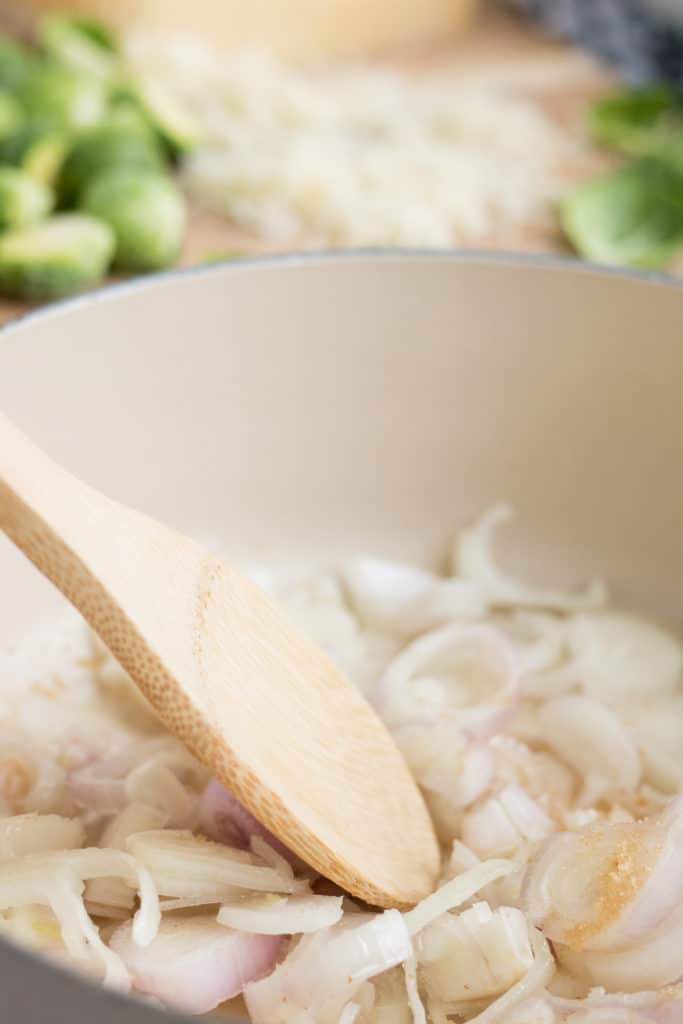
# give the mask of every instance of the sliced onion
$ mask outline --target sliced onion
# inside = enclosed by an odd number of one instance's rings
[[[146,949],[140,949],[135,943],[129,923],[124,925],[114,933],[110,942],[111,948],[121,959],[130,973],[136,990],[153,995],[168,1006],[193,1014],[209,1013],[221,1003],[238,995],[247,983],[261,977],[272,969],[283,950],[286,940],[279,936],[263,936],[238,933],[217,924],[213,915],[164,919],[155,940]]]
[[[24,854],[73,849],[81,846],[84,839],[83,825],[76,819],[71,819],[52,814],[28,814],[0,819],[0,861],[5,859],[19,857]]]
[[[333,574],[305,578],[280,594],[280,601],[290,618],[316,642],[347,675],[354,676],[357,665],[365,659],[365,641],[357,621],[346,605],[339,582]]]
[[[87,958],[92,951],[104,966],[108,983],[126,987],[127,976],[118,959],[105,948],[85,909],[82,897],[84,879],[118,876],[140,891],[140,907],[131,926],[137,944],[150,943],[156,931],[160,917],[156,893],[147,873],[138,867],[129,855],[111,850],[88,848],[59,852],[27,854],[22,857],[0,863],[0,909],[39,904],[51,907],[60,923],[64,943],[72,956]]]
[[[448,911],[465,903],[483,888],[492,882],[509,874],[517,869],[517,865],[507,860],[488,860],[473,867],[445,884],[424,899],[404,915],[409,934],[413,937],[429,924]]]
[[[358,558],[347,564],[342,571],[342,579],[349,594],[351,605],[365,625],[407,637],[412,637],[453,620],[479,618],[486,610],[486,602],[479,588],[467,582],[441,579],[431,573],[413,566],[370,558]]]
[[[340,1014],[338,1024],[354,1024],[361,1012],[361,1006],[354,1001],[350,1001],[345,1006]]]
[[[557,1024],[558,1018],[551,1004],[545,997],[533,997],[530,999],[526,999],[512,1008],[506,1020],[506,1024]]]
[[[394,730],[394,737],[406,760],[415,778],[422,788],[439,794],[446,799],[458,810],[467,807],[482,796],[490,786],[493,779],[495,765],[494,756],[488,745],[478,742],[468,742],[462,731],[454,721],[448,719],[433,725],[420,724],[401,726]]]
[[[0,935],[4,935],[21,944],[59,958],[68,955],[62,937],[62,931],[59,921],[50,907],[37,904],[32,904],[7,910],[0,914]]]
[[[683,894],[683,797],[674,801],[661,813],[645,821],[627,824],[596,824],[580,834],[561,834],[551,839],[532,865],[525,881],[525,900],[532,919],[552,939],[572,949],[610,952],[625,949],[643,939],[675,909]]]
[[[669,794],[677,792],[683,785],[683,693],[670,697],[663,697],[652,701],[644,697],[642,701],[620,706],[619,715],[630,727],[641,751],[645,780]]]
[[[161,811],[168,823],[173,827],[180,828],[189,827],[195,823],[195,801],[177,776],[165,762],[165,756],[161,754],[155,756],[133,769],[125,780],[125,792],[127,800],[148,805]]]
[[[519,786],[553,817],[560,818],[574,798],[577,787],[577,778],[567,765],[549,752],[530,749],[526,744],[508,735],[495,736],[490,742],[489,746],[495,758],[495,774],[499,783],[513,783]]]
[[[51,908],[60,922],[64,942],[71,955],[78,959],[87,959],[90,952],[100,961],[104,970],[104,983],[127,992],[130,986],[130,980],[125,966],[117,955],[103,942],[97,929],[86,911],[82,898],[83,881],[75,876],[66,873],[55,878],[50,892],[49,903]]]
[[[406,998],[406,982],[402,969],[398,967],[386,971],[376,977],[372,983],[366,983],[367,988],[372,985],[374,998],[370,1008],[372,1024],[413,1024],[413,1016]]]
[[[492,911],[487,902],[480,902],[459,914],[444,914],[422,931],[419,944],[419,958],[425,987],[447,1003],[491,998],[508,989],[529,971],[533,963],[533,957],[526,920],[521,911],[511,907],[501,907]]]
[[[125,850],[128,837],[139,832],[161,828],[167,823],[167,817],[165,813],[154,807],[144,804],[131,803],[108,823],[100,838],[100,847],[118,850]],[[120,877],[93,879],[86,884],[85,898],[89,905],[96,904],[100,915],[118,917],[121,910],[131,910],[135,900],[135,891]]]
[[[509,1013],[512,1009],[545,988],[551,980],[555,970],[555,964],[551,950],[545,938],[533,928],[530,935],[535,960],[528,973],[483,1011],[471,1020],[468,1024],[497,1024],[506,1020]]]
[[[167,735],[128,744],[106,756],[92,761],[70,773],[68,779],[68,788],[77,806],[103,814],[117,813],[131,800],[136,800],[140,794],[127,794],[126,779],[136,769],[152,761],[157,769],[165,767],[174,773],[178,779],[186,779],[196,785],[203,783],[205,775],[204,770],[180,742]]]
[[[539,709],[538,716],[543,742],[583,777],[595,777],[604,781],[611,789],[632,790],[638,786],[641,773],[640,757],[634,740],[613,711],[591,699],[581,696],[564,696],[548,701]]]
[[[403,965],[408,1002],[412,1016],[413,1024],[427,1024],[425,1008],[421,998],[418,985],[417,970],[417,965],[415,956],[411,956],[405,961]]]
[[[64,767],[60,764],[55,751],[41,748],[29,733],[12,723],[11,731],[4,726],[0,736],[0,795],[10,814],[37,812],[48,813],[63,809],[64,786],[66,775]]]
[[[555,951],[559,961],[572,975],[580,979],[588,986],[603,986],[610,991],[633,992],[659,988],[672,984],[683,977],[683,909],[678,908],[643,940],[632,947],[614,952],[576,951],[566,948],[560,943],[555,944]]]
[[[216,920],[221,924],[241,931],[272,935],[295,934],[314,932],[335,925],[342,918],[342,897],[312,895],[281,897],[267,895],[223,903]]]
[[[481,587],[488,600],[494,605],[528,607],[559,611],[587,610],[602,606],[607,598],[604,586],[596,580],[584,593],[570,594],[528,586],[509,577],[498,568],[493,557],[492,550],[495,532],[503,524],[512,518],[513,512],[509,506],[499,505],[490,509],[475,526],[461,531],[455,550],[454,561],[454,570],[457,575]]]
[[[578,1020],[580,1024],[668,1024],[679,1024],[683,1016],[683,987],[679,984],[674,986],[668,986],[658,991],[651,991],[634,994],[617,993],[609,994],[600,989],[593,991],[584,999],[566,999],[554,997],[546,997],[546,1001],[556,1012],[562,1022],[569,1021],[573,1024]]]
[[[374,916],[357,925],[340,924],[331,929],[305,937],[282,964],[267,978],[245,987],[245,1000],[253,1024],[285,1024],[297,1015],[309,1013],[314,1020],[337,1020],[343,1006],[351,1000],[364,982],[409,958],[412,954],[412,945],[403,917],[398,911],[390,910]]]
[[[199,812],[200,826],[207,836],[216,841],[236,848],[247,848],[252,837],[257,836],[265,840],[270,847],[291,863],[299,865],[303,862],[252,815],[237,799],[234,795],[216,780],[212,779],[207,784],[200,799]]]
[[[683,648],[679,642],[663,629],[641,618],[617,612],[603,612],[599,614],[577,616],[569,622],[567,630],[568,641],[577,674],[586,695],[609,705],[620,705],[628,702],[646,699],[650,701],[674,695],[683,679]]]
[[[389,666],[377,687],[374,698],[382,718],[393,729],[404,725],[433,724],[448,715],[464,730],[474,736],[488,736],[499,730],[510,715],[518,697],[519,681],[518,665],[512,646],[502,633],[488,626],[454,625],[424,635],[405,648]]]
[[[510,784],[466,813],[462,823],[462,837],[465,844],[481,857],[513,855],[524,843],[535,843],[547,837],[554,829],[553,822],[539,805],[519,786]]]
[[[525,610],[516,610],[508,621],[513,638],[519,649],[520,671],[525,679],[530,676],[555,670],[565,657],[567,621],[555,615]],[[523,681],[523,688],[526,693],[526,683]]]
[[[245,851],[237,850],[185,832],[170,830],[142,832],[128,838],[127,847],[138,862],[147,868],[155,882],[159,893],[166,896],[185,898],[220,895],[227,900],[245,889],[261,892],[290,893],[293,887],[292,881],[264,863],[261,859]]]

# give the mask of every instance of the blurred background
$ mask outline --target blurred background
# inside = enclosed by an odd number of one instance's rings
[[[683,0],[271,0],[69,0],[0,0],[0,318],[115,277],[266,252],[342,247],[480,248],[563,253],[611,265],[683,271]]]

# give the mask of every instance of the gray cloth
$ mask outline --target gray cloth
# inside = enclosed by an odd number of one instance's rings
[[[668,82],[683,88],[683,29],[680,24],[666,16],[667,4],[652,4],[644,0],[508,0],[508,5],[531,15],[559,34],[576,42],[612,63],[626,80],[635,83]]]

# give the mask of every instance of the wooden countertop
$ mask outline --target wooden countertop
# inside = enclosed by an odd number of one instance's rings
[[[590,57],[549,37],[521,17],[499,11],[486,12],[467,36],[449,45],[397,55],[383,60],[384,64],[417,73],[450,65],[456,60],[461,70],[480,75],[483,81],[497,81],[524,92],[557,123],[575,135],[580,134],[586,104],[615,84],[610,73]],[[183,266],[204,262],[212,253],[233,251],[248,255],[286,250],[285,246],[266,241],[231,224],[225,218],[193,208],[181,262]],[[553,228],[546,232],[509,229],[476,241],[476,248],[512,249],[530,252],[562,252],[566,250],[558,233]],[[604,157],[597,153],[589,153],[575,171],[577,178],[591,173],[604,164]],[[25,311],[21,304],[0,301],[0,324]]]

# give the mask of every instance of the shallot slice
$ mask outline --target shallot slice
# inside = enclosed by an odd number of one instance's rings
[[[625,949],[641,941],[679,905],[683,891],[683,797],[679,797],[660,813],[639,823],[598,823],[579,834],[561,833],[551,838],[530,867],[524,885],[525,901],[532,920],[542,928],[548,937],[574,950],[615,951]]]
[[[245,986],[271,971],[284,949],[287,940],[283,936],[241,933],[218,924],[212,914],[186,917],[165,917],[153,942],[143,950],[134,941],[129,922],[116,930],[110,941],[110,947],[121,958],[131,976],[135,990],[153,995],[169,1006],[193,1014],[209,1013],[221,1003],[239,994]]]
[[[591,986],[603,986],[610,991],[635,992],[660,988],[675,982],[683,976],[683,908],[678,908],[644,939],[627,949],[621,949],[615,952],[575,951],[556,943],[555,951],[559,961],[571,974]]]
[[[558,611],[588,610],[602,606],[606,599],[606,592],[602,583],[595,581],[583,593],[573,594],[533,587],[515,580],[504,573],[495,563],[492,552],[494,537],[498,528],[513,517],[513,511],[508,505],[500,504],[487,511],[473,527],[460,531],[454,555],[454,574],[481,587],[491,605],[526,607]]]
[[[486,611],[486,601],[480,589],[471,583],[450,579],[441,579],[434,574],[414,566],[366,557],[356,559],[347,564],[342,571],[342,579],[349,594],[350,602],[364,624],[406,637],[412,637],[453,620],[478,618]]]
[[[494,997],[507,990],[528,972],[534,960],[527,923],[521,911],[512,907],[500,907],[494,910],[485,902],[480,902],[456,915],[449,913],[442,915],[421,933],[419,951],[421,971],[427,990],[437,993],[446,1003]]]
[[[537,802],[520,787],[512,783],[465,813],[462,825],[462,837],[465,844],[481,857],[513,855],[524,843],[536,843],[550,835],[554,828],[553,822]]]
[[[215,779],[211,779],[207,784],[200,799],[199,812],[200,825],[205,834],[217,842],[243,849],[248,848],[252,837],[257,836],[265,840],[269,846],[291,863],[300,864],[300,860],[244,807],[231,792]]]
[[[82,846],[84,836],[83,825],[76,819],[70,819],[54,814],[38,814],[34,813],[10,817],[0,818],[0,861],[10,858],[17,858],[25,854],[72,849]]]
[[[403,916],[398,911],[390,910],[363,920],[357,925],[343,922],[328,930],[306,936],[268,978],[247,986],[244,995],[253,1024],[287,1024],[299,1014],[308,1014],[318,1024],[336,1024],[345,1004],[352,1000],[362,984],[371,978],[407,960],[412,954],[412,944]]]
[[[613,711],[601,704],[584,696],[570,695],[548,701],[539,709],[538,719],[544,744],[557,754],[583,778],[599,780],[606,789],[630,791],[638,787],[641,774],[640,756],[633,738]]]
[[[95,759],[69,773],[67,783],[70,794],[79,807],[104,815],[116,813],[124,808],[127,803],[138,798],[137,794],[129,795],[126,786],[127,777],[139,767],[152,761],[156,769],[167,768],[179,779],[188,779],[194,784],[200,784],[204,777],[204,771],[179,741],[167,736],[130,743],[100,758]]]
[[[450,625],[423,635],[403,650],[389,666],[377,686],[374,699],[381,716],[392,730],[405,725],[434,724],[446,717],[451,719],[469,735],[485,738],[500,730],[514,709],[519,693],[519,668],[512,643],[500,632],[488,626],[472,625]]]
[[[223,903],[218,914],[217,923],[242,931],[260,934],[298,934],[318,931],[336,924],[342,918],[342,897],[314,895],[296,895],[281,897],[267,894]]]

